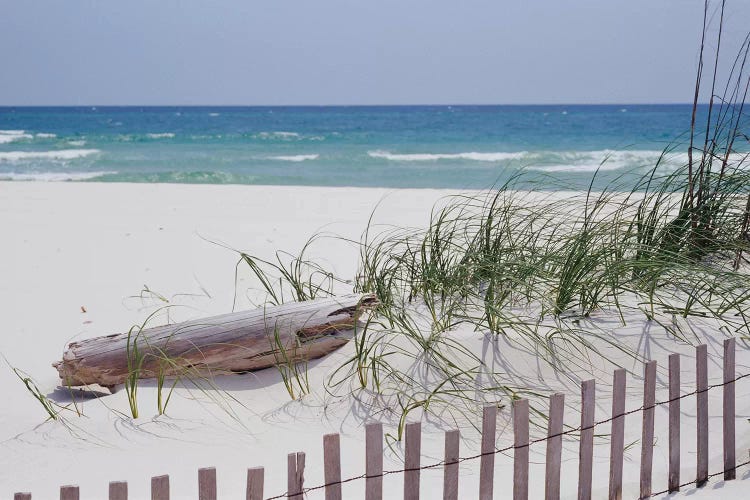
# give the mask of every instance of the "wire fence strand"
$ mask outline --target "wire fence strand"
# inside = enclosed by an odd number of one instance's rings
[[[736,465],[733,469],[725,470],[713,473],[708,475],[708,479],[724,474],[730,470],[736,470],[745,466],[750,465],[750,460],[741,463]],[[668,489],[667,489],[654,493],[649,496],[653,497],[665,494],[672,492]],[[691,480],[683,483],[679,485],[679,489],[690,485],[694,485],[696,482],[695,480]]]
[[[442,467],[448,464],[456,464],[478,459],[486,455],[491,455],[505,453],[515,449],[523,448],[558,437],[573,434],[596,427],[639,412],[692,396],[734,383],[750,376],[750,372],[725,382],[710,385],[704,390],[695,390],[667,400],[658,401],[647,407],[643,405],[637,408],[618,414],[597,422],[590,426],[584,427],[579,426],[562,432],[531,440],[527,444],[519,446],[512,445],[489,452],[480,453],[455,459],[448,462],[444,460],[420,467],[386,470],[379,474],[372,475],[362,474],[342,480],[302,489],[301,494],[305,495],[310,492],[320,490],[333,485],[344,484],[363,479],[383,477],[391,475],[422,470],[428,470]],[[276,500],[288,497],[290,493],[286,492],[275,496],[265,498],[265,500]],[[709,479],[725,473],[727,469],[708,475]],[[733,470],[750,465],[750,460],[737,465]],[[651,494],[652,497],[668,493],[669,489]],[[680,488],[696,483],[692,480],[681,484]]]

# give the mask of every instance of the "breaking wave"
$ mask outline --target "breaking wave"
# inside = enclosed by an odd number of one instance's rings
[[[458,159],[479,161],[492,162],[522,158],[527,152],[488,152],[490,153],[476,152],[448,153],[414,153],[398,154],[380,150],[367,152],[369,156],[375,158],[381,158],[393,161],[429,161],[446,160],[450,159],[454,160]]]
[[[50,182],[73,181],[91,180],[99,177],[117,173],[109,171],[102,171],[100,172],[51,172],[29,173],[20,173],[14,172],[0,173],[0,180],[11,181],[35,181]]]
[[[267,158],[270,159],[283,161],[300,162],[310,160],[314,160],[319,158],[319,154],[302,154],[298,155],[287,155],[271,156]]]
[[[267,140],[295,140],[301,138],[300,134],[295,132],[281,131],[275,131],[271,132],[260,132],[252,136],[253,138]]]
[[[99,149],[65,149],[67,150],[44,151],[18,151],[0,152],[0,162],[16,162],[28,160],[72,160],[100,153]]]
[[[30,134],[28,134],[23,130],[0,130],[0,144],[5,144],[17,141],[24,140],[32,139],[34,137]]]
[[[549,172],[593,172],[597,170],[615,170],[623,168],[654,167],[657,163],[674,167],[685,165],[689,159],[686,153],[664,153],[658,150],[606,150],[584,151],[530,151],[508,152],[470,152],[448,153],[392,153],[387,150],[368,151],[368,155],[373,158],[399,162],[435,162],[453,160],[500,163],[511,166]],[[739,161],[739,157],[734,160]]]

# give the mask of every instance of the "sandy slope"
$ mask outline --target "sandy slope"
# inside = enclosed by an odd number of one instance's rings
[[[378,223],[420,226],[426,222],[431,205],[448,192],[425,190],[339,189],[281,187],[33,183],[0,183],[0,308],[3,312],[0,350],[10,364],[30,374],[44,393],[64,404],[70,397],[55,389],[58,379],[50,363],[59,358],[67,341],[126,330],[166,303],[143,288],[159,293],[174,306],[157,318],[160,323],[231,311],[234,298],[236,255],[227,246],[270,258],[276,249],[298,250],[316,229],[357,240],[371,210],[382,199],[375,218]],[[317,393],[291,403],[275,369],[216,380],[217,389],[177,388],[166,417],[157,417],[154,384],[144,382],[139,393],[141,419],[128,419],[125,392],[80,404],[84,417],[68,413],[65,423],[45,422],[45,413],[4,362],[0,370],[4,399],[0,409],[0,499],[16,491],[32,491],[36,498],[53,498],[61,484],[80,484],[83,498],[102,498],[109,480],[129,480],[132,498],[147,498],[149,476],[168,473],[172,478],[173,498],[196,498],[198,467],[217,466],[220,496],[242,498],[247,466],[266,465],[266,495],[281,493],[286,490],[286,453],[306,450],[308,486],[322,483],[322,434],[341,431],[344,477],[363,473],[363,422],[374,417],[385,421],[386,432],[394,432],[393,415],[372,415],[369,406],[355,399],[332,397],[320,389],[326,377],[349,353],[349,345],[328,358],[310,365],[310,380]],[[566,422],[575,425],[579,380],[594,377],[598,382],[597,420],[609,414],[608,392],[614,360],[632,371],[628,409],[640,406],[640,363],[611,351],[608,360],[568,358],[565,378],[537,359],[535,353],[510,339],[493,339],[468,329],[451,334],[483,357],[490,369],[507,373],[509,385],[534,388],[545,395],[559,390],[567,394]],[[662,328],[634,317],[624,329],[612,315],[603,313],[583,327],[611,331],[621,343],[660,363],[657,400],[666,399],[665,356],[674,350],[683,353],[683,393],[692,390],[692,348],[674,341]],[[324,239],[313,248],[313,255],[325,259],[341,276],[354,277],[357,255],[353,247],[337,239]],[[639,415],[627,418],[626,498],[637,496],[640,443]],[[737,384],[737,428],[739,461],[747,458],[750,378]],[[694,404],[691,397],[683,401],[683,478],[694,475]],[[664,489],[666,480],[666,408],[657,409],[654,489]],[[711,472],[721,469],[720,390],[711,392]],[[720,380],[721,336],[707,324],[694,324],[697,338],[709,344],[711,380]],[[435,419],[424,422],[423,463],[440,460],[443,433]],[[563,491],[566,498],[574,497],[577,477],[576,440],[564,444]],[[602,498],[607,487],[608,440],[597,438],[594,498]],[[745,484],[715,482],[700,491],[689,489],[690,497],[744,498]],[[496,498],[509,498],[512,473],[512,456],[499,455],[496,464]],[[532,498],[538,498],[542,491],[544,446],[532,447]],[[462,497],[473,498],[477,486],[479,465],[469,461],[462,468]],[[439,496],[442,484],[440,469],[423,474],[424,499]],[[497,447],[511,443],[508,407],[499,412]],[[475,454],[478,445],[476,431],[467,426],[461,455]],[[237,307],[248,307],[250,282],[240,273]],[[738,344],[738,373],[750,372],[750,355],[744,344]],[[397,444],[387,452],[385,468],[401,467],[401,447]],[[395,499],[402,485],[400,474],[387,479],[385,488]],[[346,484],[345,498],[360,498],[362,481]],[[741,478],[749,477],[747,467],[738,471]],[[532,428],[539,436],[545,429]]]

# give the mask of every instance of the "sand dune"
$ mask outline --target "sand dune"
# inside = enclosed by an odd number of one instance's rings
[[[170,473],[173,498],[196,498],[198,467],[217,466],[220,497],[243,497],[246,467],[265,465],[267,496],[286,491],[286,454],[295,450],[307,452],[307,486],[322,484],[322,434],[341,432],[344,478],[364,473],[363,422],[376,418],[383,421],[386,432],[394,433],[398,415],[374,412],[366,397],[336,397],[322,389],[332,371],[352,353],[351,344],[308,367],[312,394],[291,402],[276,369],[220,378],[199,388],[186,381],[176,389],[165,416],[157,417],[155,382],[142,382],[138,394],[141,419],[129,419],[126,392],[77,402],[83,417],[66,410],[64,421],[45,421],[45,411],[14,375],[11,366],[30,374],[42,392],[61,405],[69,404],[71,395],[57,388],[59,381],[51,363],[59,359],[68,341],[128,330],[160,307],[171,306],[156,315],[154,322],[180,321],[249,307],[260,297],[247,273],[240,272],[235,283],[236,254],[229,247],[271,259],[277,249],[297,251],[316,230],[357,241],[372,209],[380,202],[374,221],[382,225],[425,226],[432,205],[448,191],[280,187],[0,182],[0,218],[3,234],[0,258],[0,302],[3,312],[0,350],[7,361],[0,370],[5,399],[0,408],[0,489],[5,497],[15,491],[32,491],[35,498],[55,498],[60,484],[79,484],[83,499],[103,498],[109,480],[128,480],[132,498],[147,498],[150,476]],[[533,404],[544,405],[546,396],[558,391],[566,393],[566,423],[577,426],[580,380],[597,379],[597,421],[610,412],[611,373],[618,364],[630,370],[627,409],[641,406],[641,363],[601,345],[604,356],[567,356],[564,373],[557,372],[521,342],[460,328],[450,334],[465,347],[481,356],[489,370],[504,373],[509,386],[530,388],[540,394]],[[622,327],[618,318],[603,311],[582,324],[582,328],[610,332],[616,342],[658,362],[657,400],[667,399],[666,359],[671,351],[683,354],[683,393],[692,390],[694,363],[692,346],[675,340],[663,327],[634,316]],[[340,276],[356,276],[357,249],[339,238],[324,238],[313,247],[311,256],[323,260]],[[640,415],[626,418],[625,498],[637,497],[640,448]],[[710,381],[720,381],[721,334],[710,321],[693,321],[694,343],[708,343]],[[749,444],[750,378],[737,383],[737,430],[739,462],[746,460]],[[666,407],[657,407],[653,489],[666,488]],[[721,469],[721,391],[710,392],[710,472]],[[423,464],[442,459],[444,422],[433,416],[423,420]],[[683,478],[694,476],[694,400],[687,397],[683,403]],[[605,434],[595,440],[594,498],[605,497],[607,484],[609,442]],[[744,498],[743,482],[724,483],[717,478],[700,491],[688,486],[684,494],[692,498]],[[565,440],[563,455],[563,498],[574,498],[577,478],[577,440]],[[496,498],[511,498],[512,455],[499,454],[495,464]],[[531,446],[532,499],[543,492],[544,446]],[[470,461],[461,466],[461,498],[474,498],[478,483],[478,464]],[[422,473],[423,498],[434,498],[442,492],[442,468]],[[512,443],[508,401],[500,401],[497,447]],[[458,417],[463,426],[462,456],[477,453],[478,432]],[[386,453],[385,469],[402,468],[402,446],[396,442]],[[750,352],[742,341],[737,346],[737,373],[750,373]],[[401,474],[385,478],[386,498],[397,498],[402,488]],[[344,498],[362,498],[364,482],[358,480],[344,486]],[[532,426],[532,437],[544,435],[545,428]],[[738,478],[748,478],[749,468],[739,469]],[[324,498],[320,490],[308,498]]]

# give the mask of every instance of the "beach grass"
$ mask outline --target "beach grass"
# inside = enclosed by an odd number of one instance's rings
[[[14,367],[13,371],[29,392],[39,403],[47,414],[49,419],[54,420],[61,418],[56,404],[45,395],[39,388],[32,378],[26,373],[19,369]]]

